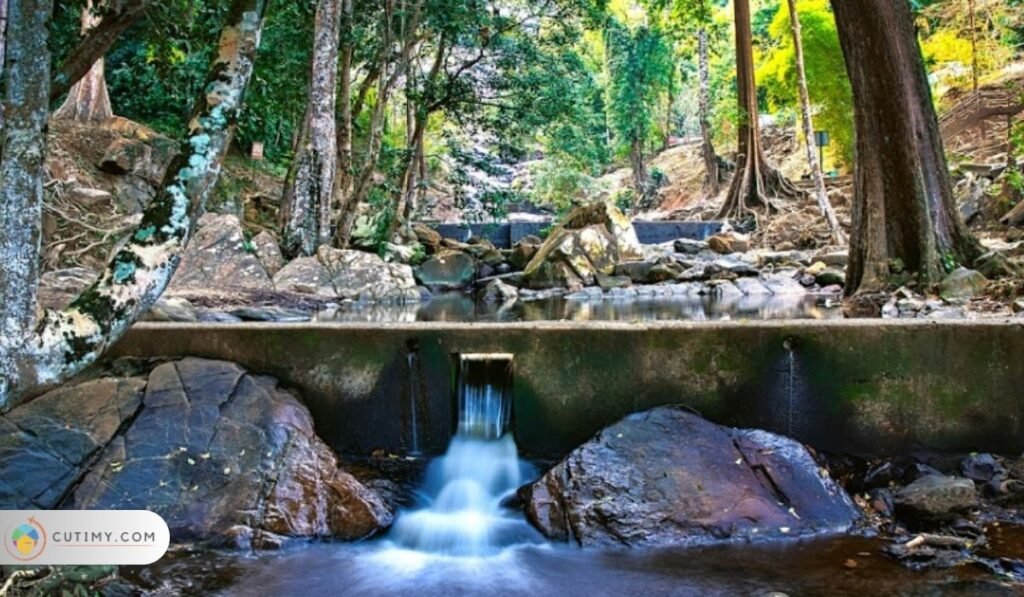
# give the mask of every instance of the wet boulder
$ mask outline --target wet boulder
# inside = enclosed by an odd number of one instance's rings
[[[193,540],[237,546],[273,546],[286,537],[333,537],[352,539],[368,536],[390,524],[392,515],[379,496],[339,468],[336,457],[315,434],[310,413],[293,395],[279,388],[272,378],[254,376],[233,363],[188,358],[160,365],[149,374],[144,395],[129,425],[106,445],[98,459],[84,474],[62,507],[77,509],[147,509],[159,513],[169,524],[173,541]]]
[[[961,513],[973,507],[977,500],[974,482],[969,479],[939,475],[927,475],[900,489],[895,496],[896,515],[902,520],[916,526],[933,522],[939,522],[951,520]]]
[[[457,251],[446,250],[439,253],[425,262],[415,269],[415,275],[418,281],[432,291],[457,290],[465,288],[472,284],[476,277],[477,269],[476,261],[469,254]]]
[[[502,304],[516,300],[518,297],[519,292],[517,288],[498,279],[491,281],[485,288],[482,294],[484,302]]]
[[[986,483],[994,479],[1006,477],[1007,473],[1007,469],[998,458],[989,453],[967,455],[960,463],[960,471],[963,476],[976,482]]]
[[[142,379],[102,378],[76,385],[69,385],[45,394],[0,416],[0,509],[50,509],[58,507],[62,499],[77,483],[85,468],[113,440],[120,430],[140,410],[145,383]]]
[[[845,286],[846,280],[846,273],[836,268],[826,268],[815,276],[815,280],[818,285],[824,287],[836,285],[841,286]]]
[[[679,407],[664,407],[630,416],[605,429],[523,491],[529,520],[549,538],[591,546],[660,546],[698,544],[736,540],[753,540],[845,531],[860,517],[857,510],[843,490],[820,468],[803,446],[792,440],[763,431],[733,429],[713,424]]]

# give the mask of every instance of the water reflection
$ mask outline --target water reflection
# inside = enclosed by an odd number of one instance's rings
[[[602,298],[583,300],[570,300],[559,298],[529,301],[517,300],[501,304],[478,301],[468,294],[451,293],[438,295],[424,303],[400,305],[343,305],[340,309],[317,314],[316,321],[383,323],[446,322],[600,321],[623,322],[670,321],[674,320],[697,321],[798,319],[842,319],[841,309],[822,307],[818,297],[803,295],[755,295],[720,298],[705,296],[667,296],[618,299]]]

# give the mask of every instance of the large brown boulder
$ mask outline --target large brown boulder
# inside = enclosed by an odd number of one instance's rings
[[[0,418],[0,508],[149,509],[166,518],[173,540],[248,547],[274,546],[287,537],[327,537],[354,539],[370,535],[390,525],[392,513],[376,493],[339,468],[335,455],[315,434],[309,411],[291,394],[279,388],[273,378],[254,376],[233,363],[190,358],[157,366],[147,378],[105,379],[59,390],[46,395]]]
[[[821,470],[803,446],[792,440],[763,431],[733,429],[713,424],[681,408],[665,407],[627,417],[576,450],[525,491],[529,520],[549,538],[585,545],[632,546],[683,545],[735,540],[751,540],[845,531],[858,519],[858,512],[844,491]]]
[[[545,242],[537,249],[524,269],[524,276],[527,286],[534,289],[557,287],[567,287],[571,289],[594,285],[599,275],[612,275],[617,265],[624,262],[643,260],[643,253],[631,223],[616,207],[606,203],[597,203],[578,208],[571,213],[564,224],[552,230]]]

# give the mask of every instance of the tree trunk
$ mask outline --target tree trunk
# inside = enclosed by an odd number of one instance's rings
[[[353,191],[344,199],[336,238],[338,246],[347,246],[360,204],[368,197],[380,152],[388,102],[392,92],[402,72],[401,65],[408,60],[416,35],[406,35],[398,63],[392,73],[388,74],[388,57],[391,52],[394,9],[394,0],[385,0],[385,6],[382,27],[382,45],[378,60],[380,71],[376,78],[377,82],[377,92],[369,129],[366,150],[362,166],[353,184]],[[417,31],[419,13],[417,4],[409,31]],[[361,107],[363,101],[361,97],[357,102]]]
[[[408,140],[402,190],[398,200],[390,232],[392,238],[400,228],[407,225],[414,211],[421,191],[425,167],[424,139],[430,116],[437,107],[430,103],[429,95],[418,105],[407,98],[407,129],[411,131]],[[429,71],[423,84],[425,90],[433,89],[442,70],[447,49],[446,36],[442,34],[439,38],[436,53]],[[414,89],[410,88],[406,98],[415,97]]]
[[[979,87],[979,68],[977,42],[976,17],[976,13],[975,0],[968,0],[969,20],[969,26],[971,30],[972,66],[972,89],[977,94]]]
[[[891,284],[893,269],[916,275],[922,284],[935,284],[954,263],[970,264],[979,252],[979,246],[962,222],[956,208],[928,80],[915,33],[910,7],[905,3],[886,0],[832,0],[837,26],[853,91],[856,138],[855,190],[850,254],[846,294],[884,290]]]
[[[630,146],[630,159],[633,177],[633,183],[635,195],[634,203],[633,207],[644,204],[644,202],[650,189],[650,183],[644,159],[643,142],[642,136],[636,132]]]
[[[337,168],[337,143],[336,122],[339,33],[341,11],[340,0],[319,0],[316,15],[310,89],[307,110],[307,123],[288,177],[289,182],[283,201],[283,249],[287,255],[313,255],[319,246],[330,243],[332,235],[332,206]]]
[[[822,171],[822,166],[819,162],[814,131],[804,58],[800,22],[795,0],[787,0],[789,10],[795,53],[795,60],[797,72],[803,130],[805,138],[805,144],[808,162],[815,187],[815,195],[820,211],[827,221],[830,227],[833,242],[839,245],[846,245],[846,239],[829,200]]]
[[[37,326],[37,298],[43,197],[44,167],[50,69],[48,42],[48,27],[52,11],[52,0],[10,0],[6,58],[8,62],[4,112],[6,117],[0,154],[0,260],[4,264],[0,269],[0,408],[7,402],[5,398],[17,384],[18,369],[12,359]]]
[[[7,17],[8,13],[7,0],[0,0],[0,80],[3,79],[6,43]],[[2,134],[4,124],[3,113],[3,103],[0,101],[0,134]]]
[[[18,121],[17,134],[6,136],[2,172],[5,265],[0,276],[0,289],[4,294],[0,359],[0,408],[7,409],[37,392],[66,380],[96,360],[157,299],[172,277],[193,229],[192,214],[201,211],[216,182],[251,73],[261,32],[266,0],[234,0],[201,96],[197,102],[181,152],[166,172],[161,190],[144,212],[138,229],[113,257],[100,279],[60,312],[47,312],[39,325],[31,326],[32,318],[26,316],[27,296],[36,294],[10,285],[15,276],[23,287],[35,288],[38,251],[44,134],[49,81],[48,57],[45,42],[50,0],[10,0],[18,9],[13,30],[22,30],[17,51],[23,59],[13,65],[20,72],[8,88],[8,102]],[[7,253],[22,257],[23,267],[11,268]],[[34,210],[31,216],[9,217],[12,211],[26,211]]]
[[[60,120],[71,120],[83,122],[101,122],[111,118],[113,114],[105,80],[105,60],[101,55],[91,66],[86,75],[72,87],[64,103],[54,114],[54,118]],[[87,0],[86,6],[82,10],[81,20],[82,32],[84,36],[99,25],[101,19],[93,13],[93,0]]]
[[[737,168],[724,204],[718,215],[719,218],[742,218],[755,215],[754,210],[760,208],[769,211],[775,209],[771,199],[781,194],[794,197],[800,194],[779,172],[767,163],[761,143],[752,43],[751,15],[749,0],[735,0],[735,19],[738,103],[740,119],[738,143]]]
[[[339,90],[339,106],[337,140],[338,165],[333,204],[337,211],[345,196],[351,193],[352,175],[352,135],[353,131],[352,92],[352,66],[353,54],[352,25],[353,11],[352,0],[343,0],[342,17],[342,39]],[[332,215],[333,221],[338,221],[338,213]]]
[[[719,169],[718,157],[715,151],[712,139],[710,120],[710,79],[709,52],[707,31],[704,26],[698,32],[698,60],[699,92],[698,97],[700,126],[702,141],[702,155],[704,163],[705,173],[703,193],[706,196],[717,196],[720,189],[721,175]]]
[[[102,20],[86,32],[80,42],[69,54],[54,77],[50,90],[50,102],[55,101],[68,93],[70,88],[84,77],[98,60],[102,59],[123,32],[141,17],[152,0],[109,0],[104,6],[105,10]]]

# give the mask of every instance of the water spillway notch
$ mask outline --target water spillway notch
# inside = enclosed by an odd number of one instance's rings
[[[454,406],[454,428],[457,433],[486,439],[498,439],[513,429],[512,391],[514,355],[506,353],[458,353],[454,355],[457,380],[455,385]]]

